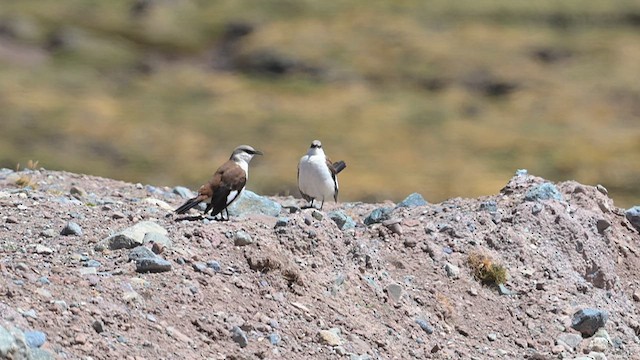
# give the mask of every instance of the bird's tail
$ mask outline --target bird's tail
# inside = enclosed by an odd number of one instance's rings
[[[195,197],[188,200],[183,204],[181,206],[174,210],[177,214],[184,214],[189,210],[198,205],[200,202],[197,197]]]
[[[346,164],[344,161],[340,160],[341,161],[334,162],[332,165],[335,170],[336,174],[341,172],[345,167],[346,169]]]

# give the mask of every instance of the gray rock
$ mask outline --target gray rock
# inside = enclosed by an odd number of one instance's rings
[[[504,295],[509,296],[517,295],[517,292],[512,291],[507,288],[506,287],[504,284],[498,284],[498,290],[500,295]]]
[[[129,261],[136,261],[140,259],[149,258],[156,258],[156,254],[154,253],[148,248],[144,246],[138,246],[136,247],[130,251],[129,256]]]
[[[561,333],[556,339],[556,344],[565,346],[568,350],[574,351],[580,343],[582,341],[582,337],[579,335],[571,333]]]
[[[277,333],[272,333],[268,335],[268,338],[271,344],[275,346],[276,346],[280,343],[281,339],[281,336]]]
[[[607,229],[611,226],[610,222],[604,219],[598,219],[596,223],[597,230],[601,235]]]
[[[275,228],[282,227],[286,227],[289,223],[289,221],[290,219],[286,217],[282,217],[278,218],[274,227]]]
[[[543,205],[539,203],[535,203],[532,208],[532,214],[536,215],[536,214],[540,213],[543,209]]]
[[[490,212],[488,213],[493,213],[497,212],[498,209],[496,201],[492,200],[487,200],[489,201],[485,201],[480,204],[480,210]]]
[[[150,232],[155,232],[166,236],[167,231],[155,222],[148,221],[144,221],[136,224],[104,239],[102,241],[107,248],[113,250],[125,248],[130,249],[143,244],[145,235]]]
[[[92,324],[92,328],[98,333],[100,333],[104,332],[104,326],[103,322],[99,320],[95,320]]]
[[[212,260],[210,261],[208,261],[206,265],[207,265],[207,267],[212,269],[216,272],[220,272],[221,271],[221,267],[218,261]]]
[[[625,211],[625,215],[626,217],[629,221],[636,229],[636,230],[640,231],[640,206],[635,206]]]
[[[82,230],[80,226],[74,222],[68,222],[65,226],[61,231],[60,234],[65,236],[70,235],[82,236]]]
[[[169,261],[159,258],[144,258],[136,260],[136,271],[141,273],[145,273],[149,272],[154,273],[170,271],[171,269],[171,264]]]
[[[456,279],[459,278],[460,271],[459,267],[447,262],[445,265],[445,270],[447,274],[450,278]]]
[[[143,239],[143,243],[145,244],[150,243],[156,243],[161,245],[166,248],[170,249],[172,246],[172,240],[164,234],[163,233],[155,232],[148,232],[144,235]]]
[[[39,254],[49,255],[53,253],[54,251],[54,250],[41,244],[37,244],[36,247],[35,252]]]
[[[518,169],[515,174],[517,175],[515,176],[527,176],[528,174],[528,170],[526,169]]]
[[[582,309],[573,314],[572,319],[572,328],[578,331],[585,337],[589,337],[595,334],[598,329],[605,326],[608,319],[608,313],[599,310],[586,308],[588,309]]]
[[[181,186],[177,186],[172,189],[173,193],[178,195],[182,198],[187,199],[192,198],[196,196],[196,194],[189,189],[185,187]]]
[[[42,346],[46,341],[46,334],[40,331],[25,331],[24,334],[25,340],[27,344],[30,348],[38,348]]]
[[[354,220],[341,211],[333,211],[328,213],[329,218],[334,221],[340,230],[346,230],[355,228],[356,224]]]
[[[233,326],[231,333],[231,336],[234,342],[235,342],[242,348],[246,347],[248,344],[248,339],[245,333],[242,329],[237,326]]]
[[[98,261],[92,259],[85,262],[84,265],[86,267],[91,267],[96,268],[101,266],[101,263]]]
[[[423,206],[428,205],[428,202],[424,199],[422,195],[418,193],[412,193],[397,205],[397,207],[412,207]]]
[[[277,217],[283,207],[278,203],[263,196],[258,195],[252,191],[246,190],[241,193],[240,198],[231,205],[228,209],[230,216],[242,216],[250,214],[262,214]]]
[[[251,236],[246,232],[242,230],[240,230],[235,233],[234,240],[234,245],[237,246],[244,246],[249,245],[253,243],[253,240]]]
[[[492,342],[497,340],[497,334],[493,333],[489,333],[488,335],[487,333],[487,339]]]
[[[421,328],[424,331],[428,334],[432,334],[434,331],[433,327],[425,320],[423,319],[416,319],[415,321]]]
[[[196,272],[205,273],[207,269],[207,265],[201,262],[196,262],[191,265]]]
[[[322,221],[324,218],[324,214],[316,209],[314,209],[311,214],[313,218],[319,221]]]
[[[53,229],[45,229],[39,234],[42,236],[46,238],[51,238],[55,237],[58,233]]]
[[[377,223],[379,223],[390,218],[390,215],[393,209],[388,207],[382,207],[374,210],[364,219],[364,223],[367,225],[371,225]]]
[[[387,293],[389,297],[392,302],[397,303],[400,299],[401,298],[403,289],[401,285],[393,283],[394,284],[389,284],[386,289]]]
[[[546,182],[530,188],[525,195],[525,201],[538,201],[552,199],[563,201],[562,195],[559,191],[556,186],[548,182]]]

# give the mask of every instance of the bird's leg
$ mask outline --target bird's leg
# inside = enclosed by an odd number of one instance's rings
[[[323,197],[320,209],[321,211],[323,209],[324,201],[324,197]]]

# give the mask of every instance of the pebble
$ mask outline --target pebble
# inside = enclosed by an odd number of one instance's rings
[[[334,328],[330,330],[321,330],[318,332],[318,336],[321,343],[331,346],[338,346],[342,345],[342,341],[339,336],[338,334],[339,330]]]
[[[53,229],[45,229],[39,234],[42,236],[46,238],[52,238],[59,234]]]
[[[80,226],[77,223],[73,222],[68,222],[65,226],[61,231],[60,234],[65,236],[72,235],[81,236],[82,234],[82,230]]]
[[[281,217],[279,218],[278,218],[274,227],[275,228],[282,227],[286,227],[289,223],[290,219],[286,217]]]
[[[248,339],[245,332],[240,328],[238,326],[234,326],[232,329],[231,334],[232,340],[235,342],[242,348],[246,347],[248,344]]]
[[[607,341],[607,339],[600,337],[594,337],[590,342],[589,347],[590,351],[597,352],[604,352],[608,349],[609,345],[609,341]]]
[[[603,234],[605,230],[609,228],[611,226],[610,222],[604,219],[598,219],[596,223],[597,231],[601,234]]]
[[[149,221],[143,221],[124,229],[113,235],[106,237],[94,249],[98,251],[103,248],[107,248],[111,250],[124,249],[122,248],[130,249],[144,244],[144,238],[147,233],[154,232],[166,235],[167,231],[155,222]]]
[[[86,267],[97,268],[101,266],[101,263],[99,261],[93,260],[89,260],[84,263],[85,268]]]
[[[453,279],[458,279],[459,277],[460,271],[459,267],[447,262],[445,265],[445,270],[448,276]]]
[[[393,283],[394,284],[389,284],[386,289],[387,294],[390,300],[394,303],[396,303],[400,301],[402,295],[403,289],[401,285]]]
[[[404,199],[404,200],[397,204],[397,207],[415,207],[428,205],[428,202],[424,199],[422,195],[418,193],[413,193],[409,195]]]
[[[216,272],[220,272],[221,271],[221,267],[218,261],[212,260],[207,262],[207,267],[211,268],[212,269]]]
[[[543,211],[543,205],[539,203],[535,203],[532,208],[532,214],[536,215],[537,214]]]
[[[559,200],[563,200],[563,198],[556,186],[548,182],[546,182],[533,187],[526,192],[525,197],[525,201],[538,201],[552,199]]]
[[[201,262],[196,262],[192,264],[192,267],[196,272],[205,273],[207,269],[207,265]]]
[[[487,335],[487,339],[492,342],[497,340],[497,334],[493,333],[490,333]]]
[[[332,211],[328,213],[328,217],[335,222],[335,223],[340,230],[346,230],[355,228],[356,224],[354,220],[341,211]]]
[[[100,333],[104,332],[104,326],[103,322],[99,320],[95,320],[92,324],[92,328],[98,333]]]
[[[434,331],[433,327],[425,320],[423,319],[416,319],[415,321],[420,327],[420,328],[428,334],[432,334]]]
[[[322,221],[324,217],[323,213],[319,211],[316,209],[314,209],[311,214],[311,216],[315,219],[319,221]]]
[[[46,246],[39,244],[37,244],[35,250],[35,251],[37,254],[41,254],[48,255],[53,254],[54,250]]]
[[[16,218],[12,216],[8,216],[5,220],[6,223],[11,224],[17,224],[18,222],[17,218]]]
[[[578,346],[582,340],[582,338],[580,335],[571,333],[562,333],[556,337],[556,345],[561,345],[565,347],[567,349],[571,351],[574,351]]]
[[[27,345],[31,348],[40,348],[46,341],[46,334],[40,331],[25,331],[24,334]]]
[[[159,258],[144,258],[136,260],[136,271],[142,273],[150,272],[153,273],[171,271],[171,264],[169,261]]]
[[[382,207],[374,210],[364,219],[364,224],[367,225],[371,225],[377,223],[383,222],[384,220],[388,220],[393,209],[388,207]]]
[[[402,235],[403,231],[402,232],[401,219],[393,218],[383,221],[382,224],[384,226],[394,233],[398,235]]]
[[[195,197],[196,194],[190,190],[190,189],[183,186],[177,186],[172,189],[173,193],[178,195],[179,196],[184,199],[189,199]]]
[[[142,241],[144,245],[150,243],[162,245],[164,247],[168,248],[172,248],[173,244],[172,240],[163,233],[162,233],[151,231],[152,232],[147,232],[144,236]]]
[[[272,333],[268,335],[269,342],[273,345],[276,346],[280,343],[281,339],[281,336],[277,333]]]
[[[574,313],[572,317],[572,322],[571,327],[575,330],[579,331],[584,337],[590,337],[594,335],[599,328],[604,327],[608,319],[608,313],[599,310],[586,308],[588,309],[582,309]]]
[[[139,259],[150,258],[155,258],[156,254],[148,248],[144,246],[139,246],[132,249],[129,254],[129,261],[135,261]]]
[[[640,231],[640,206],[635,206],[625,211],[625,216],[628,220],[636,229],[636,230]]]
[[[234,245],[237,246],[245,246],[249,245],[253,243],[253,239],[252,238],[246,231],[240,230],[235,233],[234,240]]]

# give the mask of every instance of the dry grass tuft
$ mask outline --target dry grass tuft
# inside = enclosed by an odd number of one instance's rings
[[[478,251],[470,253],[467,262],[472,270],[475,277],[484,284],[495,285],[502,284],[506,282],[508,275],[506,268],[502,265],[496,263],[489,255]]]

